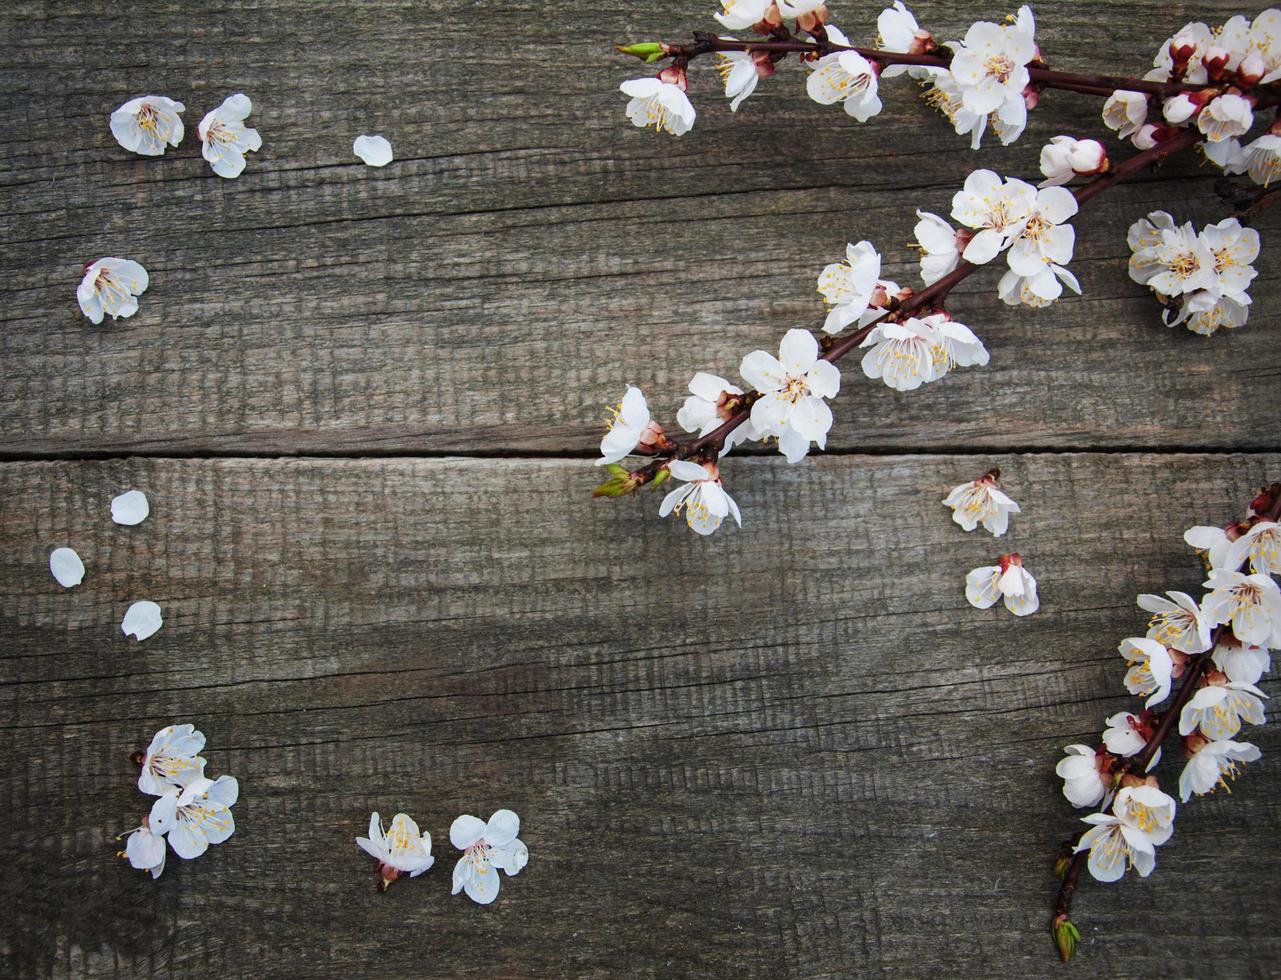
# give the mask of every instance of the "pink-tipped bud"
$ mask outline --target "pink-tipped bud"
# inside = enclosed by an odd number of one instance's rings
[[[1037,86],[1030,84],[1024,88],[1022,95],[1025,105],[1028,110],[1035,109],[1039,103],[1041,91]]]
[[[1243,86],[1248,88],[1257,85],[1267,71],[1267,64],[1261,55],[1256,51],[1251,51],[1241,62],[1237,69],[1236,76]]]
[[[752,53],[752,57],[756,72],[759,78],[766,79],[772,76],[775,72],[776,66],[770,52],[763,52],[760,51]]]
[[[665,435],[665,431],[662,425],[652,419],[642,433],[637,444],[637,451],[644,453],[653,453],[665,448],[671,443]]]
[[[1176,35],[1169,44],[1169,50],[1176,72],[1180,74],[1185,70],[1189,61],[1196,53],[1197,43],[1195,39],[1182,35]]]
[[[909,47],[907,53],[915,55],[930,54],[937,50],[938,46],[933,36],[930,32],[923,30],[917,30]]]
[[[685,67],[680,65],[672,65],[662,70],[657,76],[660,81],[678,86],[683,91],[687,91],[688,87],[687,73]]]
[[[1216,81],[1223,76],[1231,56],[1227,50],[1219,45],[1215,44],[1208,48],[1203,55],[1201,60],[1211,81]]]

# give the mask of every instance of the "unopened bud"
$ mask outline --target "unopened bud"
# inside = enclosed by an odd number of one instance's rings
[[[1080,939],[1080,933],[1065,914],[1056,916],[1052,924],[1052,934],[1063,963],[1069,962],[1076,949]]]
[[[1208,78],[1212,81],[1217,81],[1224,73],[1231,56],[1229,52],[1220,45],[1215,44],[1208,48],[1202,57],[1202,63],[1206,70]]]
[[[688,87],[687,73],[684,66],[680,65],[671,65],[659,72],[658,77],[660,81],[675,85],[683,91],[687,91]]]
[[[1245,88],[1257,85],[1267,71],[1267,64],[1261,55],[1257,51],[1253,51],[1243,58],[1236,72],[1238,79]]]
[[[1190,60],[1196,53],[1197,43],[1195,39],[1180,34],[1171,39],[1169,46],[1169,50],[1176,72],[1182,74]]]
[[[665,53],[664,46],[656,42],[639,42],[628,45],[616,45],[616,50],[620,53],[638,58],[647,64],[651,63],[663,57]]]

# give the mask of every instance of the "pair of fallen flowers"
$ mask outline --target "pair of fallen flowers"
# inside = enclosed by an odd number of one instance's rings
[[[516,812],[500,808],[486,822],[469,814],[460,815],[450,826],[450,842],[463,855],[454,866],[451,895],[462,891],[477,904],[491,904],[498,896],[500,881],[497,869],[501,869],[509,876],[516,876],[528,863],[528,848],[518,837],[520,822]],[[417,823],[405,813],[397,813],[385,833],[376,810],[371,816],[367,837],[356,837],[356,844],[377,861],[380,876],[379,891],[386,891],[401,875],[416,877],[434,866],[431,833],[420,832]]]
[[[1007,609],[1018,616],[1028,616],[1040,608],[1036,580],[1023,566],[1021,556],[1017,551],[999,556],[997,564],[973,569],[966,577],[966,598],[969,603],[979,609],[988,609],[1002,598]],[[1000,469],[993,468],[977,480],[955,486],[942,502],[953,510],[953,520],[967,532],[975,530],[980,524],[995,537],[1002,537],[1007,531],[1010,515],[1021,512],[1019,505],[1004,493],[999,486]]]

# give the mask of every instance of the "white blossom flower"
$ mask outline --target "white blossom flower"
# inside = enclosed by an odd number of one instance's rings
[[[881,270],[881,256],[870,242],[865,240],[854,244],[847,244],[846,262],[827,265],[818,278],[818,291],[831,308],[822,329],[828,333],[837,333],[853,323],[862,321],[863,316],[868,310],[878,283]]]
[[[1269,132],[1259,137],[1251,143],[1242,148],[1237,144],[1241,152],[1241,159],[1244,169],[1254,181],[1266,187],[1281,177],[1281,136]],[[1243,171],[1239,170],[1228,170],[1229,173]],[[1230,145],[1232,141],[1223,141]]]
[[[509,877],[518,874],[528,863],[528,851],[525,845],[517,836],[519,832],[519,818],[512,810],[501,809],[495,812],[487,823],[471,815],[460,816],[451,824],[450,837],[453,847],[464,852],[454,868],[452,882],[452,895],[462,890],[474,901],[480,904],[489,904],[496,898],[499,890],[499,878],[496,869],[501,868]]]
[[[1202,613],[1211,625],[1230,623],[1235,637],[1246,643],[1270,647],[1281,647],[1281,590],[1270,576],[1258,574],[1246,574],[1226,569],[1213,569],[1203,587],[1213,591],[1202,600]]]
[[[1161,46],[1153,63],[1154,67],[1164,72],[1164,80],[1170,80],[1176,67],[1173,51],[1178,51],[1181,55],[1177,66],[1183,69],[1182,80],[1194,84],[1205,84],[1208,78],[1202,57],[1215,42],[1214,32],[1203,22],[1193,22],[1187,24]]]
[[[967,532],[975,530],[979,523],[996,537],[1004,535],[1008,527],[1010,514],[1020,513],[1020,506],[1000,490],[994,473],[988,473],[976,480],[954,486],[942,503],[953,510],[953,520]]]
[[[432,841],[429,833],[420,832],[417,823],[405,813],[398,813],[394,816],[388,831],[384,834],[379,815],[376,810],[371,815],[367,837],[356,837],[356,844],[377,861],[381,878],[379,889],[385,891],[402,873],[415,877],[434,866],[434,858],[431,853]]]
[[[1225,94],[1213,99],[1202,110],[1197,118],[1197,126],[1210,142],[1218,142],[1225,139],[1239,137],[1247,133],[1253,124],[1253,115],[1251,103],[1240,95],[1234,94]]]
[[[1197,234],[1190,222],[1179,228],[1161,229],[1161,242],[1152,249],[1142,266],[1145,273],[1151,273],[1145,284],[1162,296],[1173,297],[1199,290],[1213,288],[1217,281],[1214,256],[1205,240]],[[1131,262],[1131,277],[1135,276],[1136,264]]]
[[[843,51],[821,57],[807,79],[807,91],[811,99],[823,105],[841,102],[846,113],[862,123],[880,112],[882,104],[878,94],[878,72],[877,67],[855,51]]]
[[[1247,45],[1243,53],[1241,68],[1244,68],[1246,59],[1257,54],[1260,65],[1254,70],[1262,72],[1258,84],[1266,84],[1281,79],[1281,10],[1269,8],[1256,16],[1250,26]]]
[[[896,53],[923,54],[933,50],[933,39],[930,33],[921,29],[915,18],[901,0],[894,0],[893,6],[882,10],[877,19],[878,37],[875,45],[877,49]],[[946,69],[923,66],[890,65],[881,70],[882,77],[894,77],[906,71],[913,78],[926,78]]]
[[[718,376],[703,372],[697,372],[689,383],[690,394],[677,414],[677,421],[686,432],[696,432],[701,436],[706,435],[718,428],[736,413],[741,403],[742,389]],[[746,441],[754,441],[762,437],[750,419],[740,424],[727,435],[719,455],[724,456],[735,446]]]
[[[921,277],[926,285],[931,285],[955,270],[959,264],[961,252],[968,244],[972,236],[968,231],[958,231],[942,218],[933,213],[918,211],[916,212],[919,219],[914,229],[914,235],[922,253],[920,261]]]
[[[1227,780],[1234,779],[1239,773],[1238,763],[1253,762],[1262,756],[1260,750],[1254,744],[1226,740],[1210,742],[1204,745],[1191,757],[1180,776],[1179,785],[1180,799],[1185,803],[1193,794],[1201,795],[1212,791],[1219,786],[1227,787]]]
[[[195,780],[180,791],[172,789],[153,804],[148,821],[153,832],[167,835],[170,845],[181,858],[191,859],[202,855],[210,845],[224,842],[234,833],[235,827],[231,809],[238,798],[238,783],[235,778],[224,775],[215,780],[202,777]]]
[[[1234,638],[1224,637],[1216,647],[1212,656],[1215,666],[1225,674],[1229,680],[1237,683],[1256,684],[1271,667],[1270,653],[1263,647],[1241,643]]]
[[[1207,293],[1196,294],[1196,298],[1204,297],[1208,306],[1189,301],[1187,305],[1187,319],[1183,320],[1184,325],[1192,332],[1204,336],[1211,336],[1221,329],[1233,329],[1243,325],[1248,321],[1250,297],[1245,295],[1242,302],[1226,294],[1215,299]],[[1178,319],[1167,320],[1167,325],[1177,325]]]
[[[1139,92],[1123,90],[1117,90],[1106,100],[1102,111],[1103,121],[1108,128],[1115,131],[1120,139],[1126,139],[1133,135],[1146,121],[1148,109],[1148,95]]]
[[[51,572],[56,581],[65,588],[71,588],[80,584],[85,574],[85,565],[73,548],[61,547],[54,550],[50,555],[49,563]]]
[[[625,395],[617,406],[610,409],[611,416],[607,421],[607,431],[600,444],[602,458],[597,461],[597,466],[615,463],[634,452],[652,453],[664,439],[662,427],[652,420],[645,397],[639,388],[628,385]]]
[[[752,52],[734,51],[723,51],[715,53],[715,66],[722,79],[726,97],[731,99],[730,110],[735,113],[740,104],[754,92],[761,76],[760,69],[762,63]],[[773,62],[765,61],[771,72],[773,68]]]
[[[1100,173],[1106,168],[1107,162],[1106,150],[1100,142],[1092,139],[1079,140],[1061,135],[1052,138],[1040,151],[1040,170],[1046,178],[1039,186],[1043,188],[1066,184],[1076,176],[1085,176]]]
[[[1173,672],[1173,660],[1167,649],[1156,640],[1144,637],[1125,638],[1118,647],[1119,651],[1130,666],[1124,678],[1125,685],[1132,695],[1150,695],[1145,704],[1150,707],[1164,700],[1169,696]]]
[[[940,70],[932,76],[932,83],[923,96],[924,100],[943,114],[953,126],[957,135],[969,135],[971,139],[971,149],[978,149],[991,117],[995,114],[973,112],[965,107],[962,101],[962,88],[947,70]]]
[[[1227,175],[1247,173],[1248,165],[1244,151],[1238,139],[1228,138],[1215,143],[1207,142],[1201,143],[1198,147],[1207,160],[1224,170]]]
[[[1080,838],[1074,852],[1088,851],[1087,869],[1096,880],[1107,882],[1119,880],[1130,865],[1143,877],[1150,875],[1155,865],[1155,846],[1148,834],[1135,825],[1115,815],[1096,813],[1083,818],[1084,822],[1094,825]]]
[[[619,89],[630,98],[626,111],[634,125],[641,128],[654,126],[656,131],[665,131],[678,136],[688,132],[694,124],[696,112],[685,93],[678,85],[652,77],[624,80]]]
[[[832,424],[832,414],[824,399],[835,397],[840,388],[840,374],[835,365],[819,357],[819,346],[812,334],[802,329],[790,329],[781,340],[778,359],[761,349],[744,356],[740,368],[741,376],[761,394],[751,408],[751,420],[759,433],[778,437],[780,450],[792,464],[808,454],[810,441],[825,449],[827,434]]]
[[[954,195],[951,215],[954,220],[978,231],[963,252],[964,260],[978,265],[989,262],[1001,251],[1009,246],[1022,230],[1037,201],[1037,190],[1031,185],[1015,178],[1002,179],[991,170],[976,170],[967,177],[963,189]]]
[[[719,527],[726,516],[732,516],[736,524],[741,527],[741,515],[737,505],[724,489],[716,463],[701,464],[683,460],[674,460],[667,465],[671,475],[685,484],[671,490],[665,497],[660,507],[660,517],[665,517],[674,512],[679,516],[683,510],[688,526],[701,535],[710,535]]]
[[[1110,753],[1122,756],[1132,756],[1143,750],[1152,734],[1142,716],[1123,711],[1108,717],[1105,721],[1107,727],[1103,734],[1104,745]],[[1147,766],[1148,771],[1154,767],[1160,759],[1161,749],[1157,748]]]
[[[131,317],[139,308],[137,297],[147,289],[150,281],[146,270],[135,261],[111,257],[104,257],[86,266],[84,275],[77,289],[77,299],[82,312],[95,324],[100,324],[106,314],[115,319]]]
[[[127,526],[135,526],[144,521],[149,514],[149,505],[145,494],[137,490],[130,490],[113,498],[110,503],[110,509],[113,522]]]
[[[1186,531],[1184,535],[1185,542],[1199,553],[1208,563],[1211,569],[1225,567],[1227,557],[1233,543],[1223,528],[1212,526],[1194,526]]]
[[[252,111],[252,101],[244,94],[238,93],[229,97],[217,108],[205,115],[198,128],[198,135],[202,143],[202,155],[211,165],[216,174],[225,178],[237,178],[246,167],[245,153],[258,151],[262,144],[261,136],[256,129],[245,126],[244,121]]]
[[[150,829],[144,825],[136,829],[129,835],[123,855],[135,869],[149,872],[154,880],[160,877],[164,869],[167,851],[166,842],[163,836],[152,833]]]
[[[1038,54],[1033,32],[1035,27],[1030,8],[1025,6],[1020,8],[1015,24],[1003,25],[987,22],[977,22],[970,27],[962,41],[948,43],[954,52],[949,68],[952,76],[961,87],[963,106],[976,113],[991,113],[1009,101],[1023,102],[1024,90],[1031,81],[1027,66]]]
[[[1281,524],[1265,520],[1254,525],[1243,535],[1231,544],[1223,565],[1228,568],[1238,568],[1249,559],[1251,571],[1256,574],[1273,575],[1281,574]]]
[[[1144,784],[1135,786],[1126,786],[1119,790],[1113,804],[1113,813],[1125,823],[1136,827],[1148,836],[1153,845],[1159,846],[1168,841],[1173,832],[1173,824],[1177,807],[1175,800],[1155,786]]]
[[[900,391],[914,390],[922,384],[942,379],[955,366],[986,365],[989,359],[988,351],[968,327],[950,319],[944,312],[922,318],[910,317],[902,323],[884,322],[877,325],[860,344],[860,348],[870,348],[861,361],[862,372],[869,378],[883,380],[886,385]]]
[[[773,0],[721,0],[723,13],[714,14],[715,19],[729,30],[742,30],[750,28],[765,18]]]
[[[127,150],[149,156],[163,155],[167,146],[177,147],[182,141],[184,129],[180,114],[186,110],[183,104],[162,96],[147,95],[127,101],[110,114],[110,128],[118,143]]]
[[[160,607],[155,602],[144,600],[132,603],[127,609],[122,621],[121,628],[124,635],[128,636],[132,635],[140,642],[145,640],[158,631],[163,623]]]
[[[1199,99],[1194,99],[1187,93],[1180,93],[1162,102],[1162,114],[1165,120],[1172,125],[1177,126],[1187,122],[1205,104]]]
[[[1153,594],[1140,594],[1137,601],[1139,607],[1154,615],[1150,621],[1147,637],[1156,641],[1166,648],[1176,649],[1189,654],[1198,654],[1211,649],[1211,625],[1205,621],[1195,600],[1185,593],[1177,591],[1166,591],[1169,599]]]
[[[205,745],[205,736],[190,724],[168,726],[156,732],[141,761],[138,789],[148,795],[162,796],[177,788],[181,789],[204,777],[205,759],[199,755]]]
[[[1017,552],[999,557],[997,565],[980,567],[973,570],[966,576],[966,598],[969,603],[979,609],[989,609],[998,599],[1003,598],[1006,609],[1018,616],[1025,616],[1035,612],[1039,607],[1036,580],[1023,566],[1021,557]]]
[[[384,137],[380,135],[360,135],[353,141],[353,153],[369,166],[377,168],[384,167],[393,161],[393,152],[390,142]]]
[[[1257,274],[1252,264],[1260,252],[1260,239],[1256,229],[1243,227],[1236,217],[1228,217],[1217,223],[1206,226],[1200,234],[1201,239],[1209,249],[1214,259],[1214,269],[1217,279],[1210,289],[1215,298],[1224,293],[1235,300],[1248,302],[1245,292]]]
[[[1081,744],[1073,744],[1065,747],[1067,754],[1056,766],[1055,773],[1064,780],[1063,795],[1076,807],[1089,807],[1097,805],[1105,795],[1109,782],[1098,766],[1099,758],[1094,748]]]
[[[1187,736],[1199,728],[1204,736],[1213,741],[1232,738],[1239,732],[1243,720],[1259,726],[1264,723],[1263,692],[1253,685],[1228,681],[1223,683],[1210,683],[1200,688],[1185,705],[1180,715],[1179,728],[1180,735]]]
[[[1009,270],[1026,281],[1025,287],[1041,299],[1051,303],[1061,295],[1063,282],[1079,294],[1080,288],[1076,278],[1064,265],[1072,259],[1075,239],[1074,227],[1063,223],[1076,214],[1078,207],[1075,196],[1063,187],[1055,186],[1035,191],[1035,201],[1022,228],[1014,239],[1007,254]]]

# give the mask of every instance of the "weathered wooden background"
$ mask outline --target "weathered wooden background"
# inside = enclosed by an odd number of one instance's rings
[[[1182,529],[1236,516],[1255,485],[1278,476],[1278,222],[1268,215],[1250,325],[1210,341],[1158,326],[1154,302],[1124,275],[1124,227],[1154,205],[1202,222],[1221,217],[1212,174],[1185,160],[1110,195],[1079,219],[1076,268],[1087,294],[1035,315],[996,303],[993,274],[973,277],[952,305],[991,347],[992,364],[904,397],[847,370],[829,454],[791,469],[775,456],[725,464],[747,524],[705,541],[656,516],[657,500],[590,501],[600,405],[639,382],[669,419],[693,370],[732,372],[743,352],[822,318],[812,279],[851,239],[874,238],[894,279],[913,282],[912,208],[946,211],[953,191],[977,164],[1029,176],[1049,135],[1098,131],[1096,102],[1049,92],[1020,145],[972,153],[901,84],[889,84],[884,115],[863,127],[807,101],[794,63],[732,117],[704,68],[692,80],[700,119],[689,137],[664,140],[626,125],[616,84],[636,72],[609,44],[711,28],[710,3],[524,2],[10,3],[1,9],[3,329],[0,333],[0,787],[4,972],[9,975],[646,976],[1276,976],[1281,740],[1269,727],[1249,735],[1266,753],[1234,790],[1188,806],[1153,878],[1081,890],[1082,954],[1065,974],[1045,935],[1054,851],[1076,822],[1051,771],[1063,744],[1096,736],[1103,716],[1127,706],[1115,643],[1143,626],[1133,595],[1201,581]],[[116,861],[114,837],[146,812],[127,758],[161,725],[190,720],[208,734],[210,769],[241,779],[234,838],[155,882]],[[1226,19],[1233,3],[1059,2],[1037,4],[1042,49],[1058,67],[1139,72],[1161,39],[1190,18]],[[235,182],[212,176],[192,137],[158,161],[128,155],[110,137],[106,114],[129,96],[155,91],[187,103],[187,128],[233,91],[248,92],[265,145]],[[448,895],[450,820],[503,806],[519,811],[532,860],[488,910]],[[373,810],[412,812],[436,838],[437,869],[384,895],[354,842]],[[83,264],[104,254],[138,258],[153,276],[137,317],[93,328],[73,297]],[[939,501],[948,488],[996,464],[1026,512],[1004,540],[960,533]],[[1018,548],[1042,582],[1042,613],[1025,620],[964,604],[964,572]],[[137,597],[161,603],[165,628],[141,646],[119,635],[122,610]],[[1000,5],[917,3],[920,19],[948,37]],[[106,502],[130,486],[148,492],[153,516],[135,529],[111,524]],[[89,567],[83,586],[64,592],[47,574],[49,550],[74,545]],[[386,133],[399,159],[375,172],[350,155],[357,133]],[[878,5],[834,4],[833,18],[853,36],[870,36]]]

